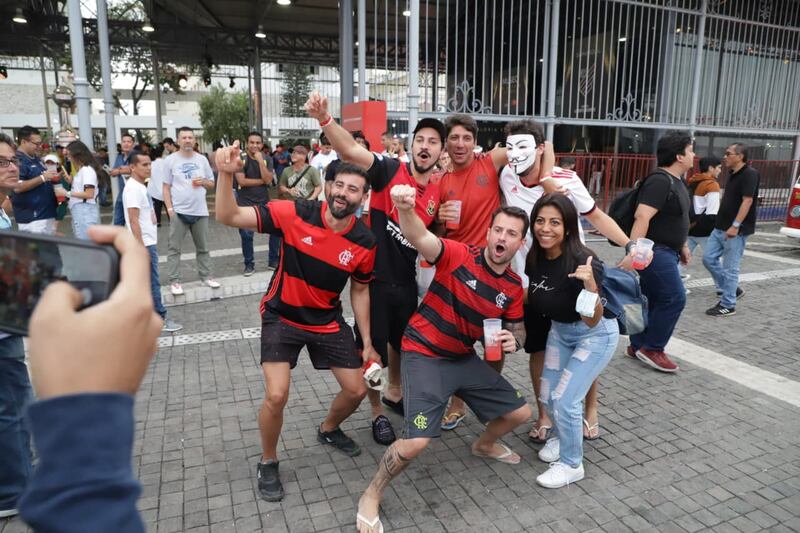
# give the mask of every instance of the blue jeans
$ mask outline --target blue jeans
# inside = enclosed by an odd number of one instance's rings
[[[679,261],[679,253],[665,246],[656,244],[653,250],[654,254],[652,262],[646,269],[639,271],[642,292],[648,299],[648,327],[644,332],[630,337],[630,342],[634,349],[643,348],[656,351],[663,351],[672,334],[686,302],[685,289],[681,279],[678,267]]]
[[[254,239],[254,231],[242,229],[239,229],[240,236],[245,268],[254,268],[254,247],[253,243]]]
[[[100,216],[98,204],[84,203],[73,204],[70,209],[72,217],[72,228],[74,237],[80,239],[89,240],[88,229],[89,225],[96,225],[100,224]]]
[[[123,192],[125,184],[125,179],[121,176],[117,176],[119,187],[118,195],[114,207],[113,220],[113,224],[119,226],[125,226],[124,209],[122,199]]]
[[[27,367],[24,362],[24,351],[22,338],[18,336],[11,336],[0,339],[0,510],[16,509],[17,500],[25,488],[32,472],[32,457],[30,447],[30,437],[24,423],[23,415],[26,404],[33,399]]]
[[[269,238],[268,253],[268,261],[270,265],[277,265],[279,261],[280,257],[281,238],[278,236],[270,234]]]
[[[150,256],[150,269],[151,293],[156,313],[160,315],[162,319],[166,318],[166,310],[161,299],[161,293],[159,273],[158,262],[158,255],[156,245],[151,245],[146,247]]]
[[[708,239],[707,245],[704,250],[703,261],[704,266],[711,273],[717,290],[722,290],[721,305],[727,308],[736,308],[736,290],[738,286],[741,259],[744,253],[747,236],[740,235],[730,239],[726,237],[725,230],[714,229]]]
[[[617,346],[619,338],[619,330],[616,320],[603,318],[598,324],[591,328],[581,320],[573,323],[562,323],[553,321],[546,344],[544,367],[540,387],[541,400],[555,424],[555,434],[559,437],[560,451],[560,462],[575,468],[582,463],[583,451],[583,400],[592,384],[610,361]]]

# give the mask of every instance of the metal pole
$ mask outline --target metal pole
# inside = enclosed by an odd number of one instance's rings
[[[107,4],[106,0],[97,0],[98,39],[99,43],[101,64],[101,73],[103,85],[104,114],[106,125],[106,141],[109,160],[109,166],[113,166],[117,156],[117,145],[115,119],[115,110],[112,92],[109,39],[108,35]],[[118,179],[110,179],[113,203],[120,193]]]
[[[252,75],[252,68],[249,64],[247,67],[248,83],[248,130],[251,131],[255,130],[254,117],[253,98]]]
[[[560,5],[560,0],[553,0],[551,9],[552,21],[551,19],[552,30],[550,36],[550,45],[548,67],[548,92],[547,115],[548,121],[546,127],[546,137],[548,142],[553,142],[554,132],[556,85],[556,76],[558,52],[559,27]]]
[[[164,136],[162,120],[163,111],[162,104],[159,61],[156,48],[151,46],[151,51],[153,70],[153,78],[154,76],[153,88],[155,92],[156,108],[156,141],[159,142]]]
[[[340,0],[340,18],[339,22],[340,36],[340,64],[341,80],[340,93],[341,107],[353,102],[353,31],[352,8],[352,0]]]
[[[366,38],[366,0],[358,0],[358,77],[359,81],[358,90],[358,97],[359,101],[363,101],[367,100],[366,71],[366,53],[367,47]]]
[[[789,178],[789,189],[791,192],[794,182],[798,175],[798,169],[800,165],[800,135],[797,135],[794,140],[793,163],[792,172]]]
[[[411,0],[410,5],[409,35],[407,39],[408,53],[409,88],[408,101],[409,116],[407,130],[410,135],[414,130],[418,119],[419,101],[419,0]]]
[[[262,97],[261,61],[260,56],[260,48],[257,44],[255,48],[254,67],[254,75],[253,77],[255,89],[255,102],[254,106],[255,116],[256,130],[263,135],[264,129],[263,120]]]
[[[690,116],[690,128],[692,137],[694,137],[697,123],[697,113],[699,101],[699,95],[703,61],[705,40],[705,29],[707,17],[707,4],[708,0],[702,0],[701,5],[701,13],[697,37],[697,43],[693,83],[691,99]]]
[[[80,0],[68,0],[69,27],[71,54],[78,112],[79,131],[81,139],[92,152],[94,149],[93,145],[89,91],[85,60]],[[100,34],[107,33],[98,29]]]
[[[53,136],[55,132],[53,130],[51,123],[48,98],[48,92],[45,69],[43,47],[41,42],[39,46],[40,56],[40,68],[41,74],[45,116],[47,128],[49,135]]]

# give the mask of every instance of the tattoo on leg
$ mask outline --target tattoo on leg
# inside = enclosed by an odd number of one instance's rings
[[[389,447],[379,463],[379,467],[371,483],[371,487],[375,490],[381,493],[392,479],[401,473],[410,463],[410,459],[405,458],[399,453],[397,443],[394,443]]]

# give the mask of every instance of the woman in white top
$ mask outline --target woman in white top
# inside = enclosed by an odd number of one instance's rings
[[[62,191],[69,199],[69,207],[72,217],[72,225],[74,237],[89,240],[87,232],[89,226],[100,223],[99,207],[96,200],[98,192],[98,174],[100,170],[99,164],[86,145],[79,141],[74,141],[67,146],[68,156],[76,172],[72,180],[72,187],[71,191],[56,190],[57,195]]]

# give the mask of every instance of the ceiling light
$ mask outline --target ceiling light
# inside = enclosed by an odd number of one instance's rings
[[[617,41],[621,42],[625,42],[627,41],[627,37],[622,37]]]
[[[291,0],[277,0],[278,5],[281,5],[286,6],[291,5]]]
[[[231,76],[228,78],[230,79],[229,86],[232,89],[236,86],[235,77]]]
[[[266,38],[266,34],[264,33],[263,26],[259,24],[257,30],[254,34],[256,38],[262,39]]]
[[[411,11],[409,10],[404,10],[402,13],[402,15],[406,17],[410,17],[411,13]]]
[[[179,76],[178,81],[178,85],[181,90],[186,89],[188,85],[188,81],[187,76],[183,74]]]
[[[13,22],[21,24],[25,24],[28,22],[25,16],[24,15],[22,8],[18,7],[15,12],[15,16],[12,18]]]
[[[143,24],[141,29],[145,32],[150,33],[155,31],[155,29],[151,23],[149,18],[147,17],[146,17]]]

